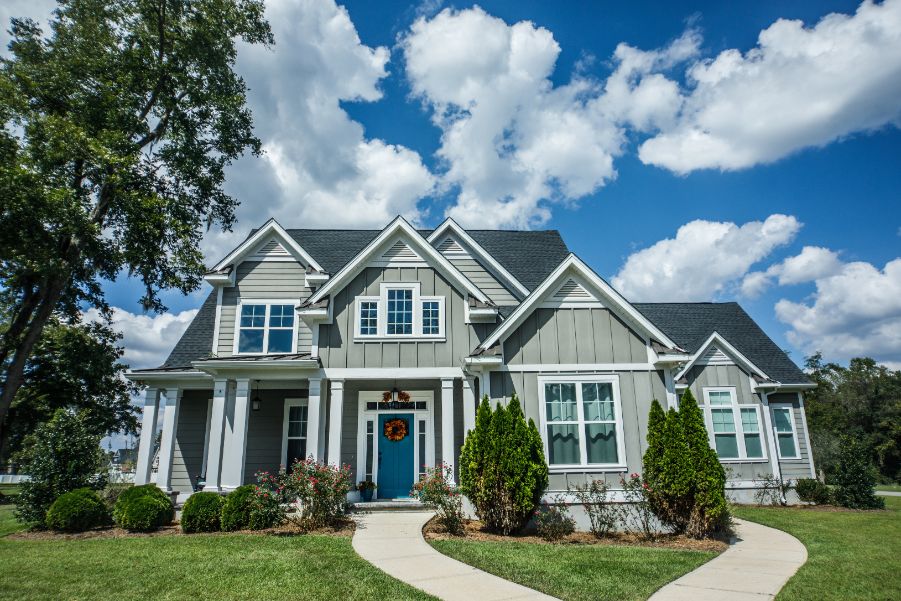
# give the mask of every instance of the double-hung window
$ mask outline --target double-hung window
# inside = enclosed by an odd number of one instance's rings
[[[798,449],[793,408],[790,406],[778,406],[772,405],[773,425],[776,437],[778,451],[780,459],[800,459]]]
[[[238,317],[238,328],[235,352],[241,354],[257,354],[290,353],[294,351],[295,325],[294,304],[250,302],[241,304]]]
[[[380,284],[380,296],[361,296],[356,298],[355,327],[355,338],[359,340],[407,338],[422,339],[439,339],[444,337],[445,305],[445,298],[437,296],[424,296],[420,294],[421,283],[412,283]]]
[[[544,408],[543,427],[550,468],[586,466],[621,467],[625,462],[622,435],[622,423],[617,382],[615,378],[601,378],[593,375],[589,378],[541,378]]]
[[[756,460],[765,458],[761,433],[760,406],[751,404],[737,405],[735,388],[727,387],[704,389],[705,407],[708,423],[711,427],[710,435],[712,444],[721,460]]]

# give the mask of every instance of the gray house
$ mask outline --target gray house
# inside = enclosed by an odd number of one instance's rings
[[[736,303],[630,303],[568,249],[558,232],[465,230],[449,219],[433,230],[417,230],[400,217],[381,230],[286,230],[273,220],[257,230],[205,275],[213,290],[162,367],[130,372],[130,376],[147,385],[136,483],[151,482],[155,428],[162,411],[162,432],[156,483],[165,490],[188,494],[203,480],[206,490],[227,491],[254,480],[257,470],[274,471],[304,456],[351,466],[355,480],[375,480],[378,498],[404,497],[426,467],[442,462],[455,466],[466,432],[474,426],[477,399],[486,394],[497,403],[517,394],[542,433],[551,474],[549,492],[566,490],[568,484],[604,478],[616,489],[623,473],[640,472],[651,400],[674,408],[684,388],[690,388],[703,407],[712,446],[729,469],[731,495],[745,497],[765,473],[792,479],[814,476],[802,392],[813,384]]]

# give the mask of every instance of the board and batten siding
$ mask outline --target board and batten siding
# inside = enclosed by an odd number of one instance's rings
[[[207,425],[207,417],[209,401],[212,397],[212,391],[206,390],[185,390],[180,402],[173,457],[171,483],[172,489],[181,492],[189,493],[193,492],[193,485],[201,474],[203,463],[204,444]]]
[[[400,368],[431,367],[459,367],[462,361],[496,325],[492,324],[465,324],[464,296],[452,287],[448,281],[433,269],[424,267],[406,267],[392,268],[368,267],[363,270],[346,286],[333,295],[333,323],[320,325],[319,353],[323,368]],[[422,296],[443,296],[445,300],[445,339],[438,341],[354,341],[357,296],[379,296],[381,284],[420,282]]]
[[[630,328],[617,316],[606,308],[538,308],[523,323],[504,340],[503,345],[505,361],[508,365],[529,364],[622,363],[648,363],[648,352],[645,340]]]
[[[496,304],[500,306],[513,306],[518,305],[519,301],[515,294],[506,287],[475,259],[468,257],[452,254],[446,254],[446,258],[474,284],[480,289]]]
[[[768,401],[771,406],[775,403],[786,405],[790,404],[793,409],[794,422],[800,459],[780,459],[779,464],[780,470],[784,479],[812,478],[816,476],[810,472],[810,450],[807,444],[802,417],[802,411],[797,394],[793,393],[776,393],[768,395]]]
[[[289,299],[295,302],[302,301],[309,297],[311,292],[305,285],[305,269],[300,263],[285,261],[246,261],[238,264],[235,287],[224,287],[223,292],[217,351],[218,356],[227,357],[233,355],[236,320],[236,309],[239,299],[245,301],[255,299]],[[308,325],[295,317],[297,333],[297,353],[309,352],[312,338]]]

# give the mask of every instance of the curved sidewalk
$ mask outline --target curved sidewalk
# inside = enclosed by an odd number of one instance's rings
[[[448,601],[554,600],[554,598],[515,583],[500,578],[448,557],[434,550],[424,539],[421,531],[424,524],[432,517],[433,512],[386,511],[355,516],[357,527],[352,540],[353,547],[360,556],[393,577],[443,600]]]
[[[755,523],[736,519],[736,542],[720,555],[704,565],[663,587],[651,597],[650,601],[702,601],[727,600],[744,601],[773,599],[789,579],[807,560],[807,548],[796,538],[782,531]]]

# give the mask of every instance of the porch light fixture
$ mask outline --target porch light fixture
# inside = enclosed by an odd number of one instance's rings
[[[252,400],[251,405],[252,411],[259,411],[261,406],[261,400],[259,396],[259,382],[260,381],[256,380],[257,386],[257,391]]]

